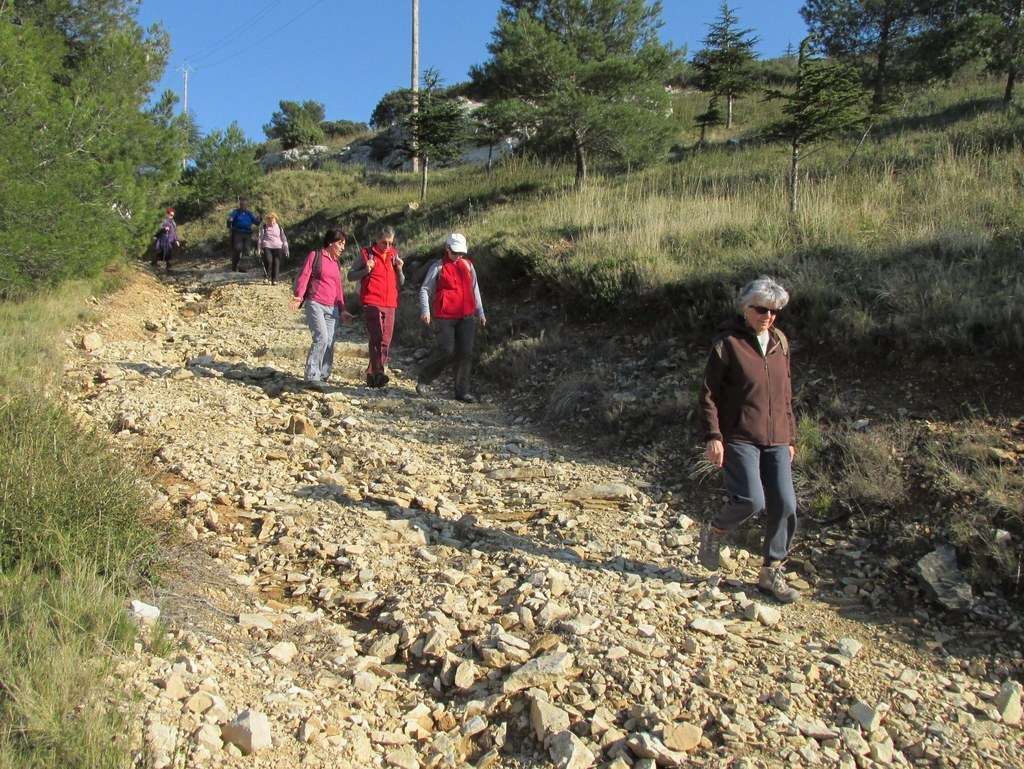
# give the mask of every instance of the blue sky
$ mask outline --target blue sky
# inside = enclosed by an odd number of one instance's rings
[[[325,106],[326,119],[367,122],[380,97],[392,90],[409,86],[411,77],[411,0],[151,0],[142,0],[137,18],[142,25],[161,23],[171,36],[172,54],[156,93],[169,89],[183,97],[184,69],[189,68],[188,105],[203,132],[225,128],[236,120],[250,141],[264,141],[263,129],[282,100],[319,102]],[[446,85],[467,80],[470,67],[488,60],[488,48],[501,0],[420,0],[420,72],[431,66],[439,71]],[[783,54],[790,43],[795,48],[807,30],[798,12],[805,0],[739,0],[731,5],[741,28],[750,28],[760,39],[756,52],[765,59]],[[661,39],[688,50],[687,59],[699,49],[711,23],[720,15],[721,0],[663,0]]]

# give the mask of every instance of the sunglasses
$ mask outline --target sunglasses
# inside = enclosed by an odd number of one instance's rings
[[[759,314],[763,315],[769,313],[774,316],[778,315],[781,309],[774,308],[770,308],[762,306],[757,306],[751,305],[750,308]]]

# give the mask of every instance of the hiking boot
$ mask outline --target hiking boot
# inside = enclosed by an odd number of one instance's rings
[[[796,602],[799,598],[799,592],[794,588],[788,585],[784,576],[781,563],[773,565],[762,566],[759,572],[757,586],[763,592],[769,594],[782,603],[788,604]]]
[[[475,403],[477,400],[477,398],[471,394],[465,392],[464,394],[456,396],[456,400],[466,403]]]
[[[698,559],[702,566],[710,571],[717,571],[721,564],[721,550],[727,533],[714,527],[710,523],[706,523],[701,527],[698,555]]]
[[[431,393],[429,387],[426,383],[422,382],[418,382],[416,386],[416,394],[421,397],[429,397]]]
[[[386,374],[382,373],[376,376],[376,382],[375,386],[379,388],[383,388],[387,386],[390,381],[390,379]]]

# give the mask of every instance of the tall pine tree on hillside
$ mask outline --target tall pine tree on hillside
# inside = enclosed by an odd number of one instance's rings
[[[751,35],[752,29],[737,29],[738,19],[727,3],[722,3],[717,21],[708,25],[709,31],[703,42],[705,46],[695,54],[692,64],[698,72],[698,88],[726,101],[726,112],[725,125],[727,129],[732,129],[734,112],[734,101],[739,96],[754,89],[752,66],[756,58],[753,48],[760,39]]]
[[[790,212],[794,214],[798,211],[800,167],[804,151],[811,144],[825,141],[837,135],[859,128],[867,118],[865,101],[866,97],[856,72],[851,66],[813,54],[813,39],[809,36],[801,43],[798,56],[797,86],[792,93],[769,89],[767,97],[784,100],[783,117],[766,130],[768,137],[784,139],[790,146],[790,175],[789,204]]]
[[[826,55],[850,65],[862,68],[864,80],[872,91],[872,108],[877,111],[887,105],[894,89],[902,82],[906,67],[919,72],[920,68],[913,55],[915,48],[911,44],[924,29],[921,0],[808,0],[800,11],[810,32]]]
[[[451,160],[457,157],[468,134],[468,122],[463,102],[442,87],[443,82],[438,72],[432,67],[423,73],[423,85],[417,95],[418,103],[417,110],[406,117],[408,136],[405,148],[411,158],[419,158],[421,179],[420,202],[426,200],[429,167]]]
[[[130,0],[25,0],[16,4],[0,3],[0,117],[4,139],[0,144],[0,297],[12,297],[41,285],[56,283],[72,276],[92,275],[151,237],[157,203],[165,199],[170,184],[177,181],[185,134],[144,106],[164,67],[168,39],[158,28],[144,32],[134,20],[135,3]]]
[[[549,146],[568,145],[575,160],[575,182],[578,189],[584,187],[592,158],[608,158],[635,165],[663,156],[676,130],[670,119],[670,97],[665,88],[680,64],[679,53],[659,41],[657,32],[661,24],[661,5],[640,0],[504,0],[489,48],[492,58],[472,73],[475,88],[488,99],[521,103],[521,112],[536,120],[538,135],[549,140]]]

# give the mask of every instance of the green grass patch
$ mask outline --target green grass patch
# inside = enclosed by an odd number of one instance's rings
[[[125,615],[124,602],[129,589],[153,570],[154,536],[140,518],[145,502],[133,467],[103,449],[103,437],[77,423],[53,394],[61,369],[60,345],[67,328],[86,314],[91,286],[75,283],[35,302],[0,305],[0,376],[6,396],[0,403],[0,767],[111,767],[127,765],[124,725],[108,680],[115,658],[129,650],[135,633]]]

